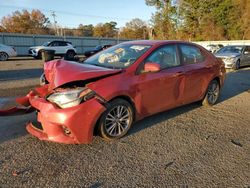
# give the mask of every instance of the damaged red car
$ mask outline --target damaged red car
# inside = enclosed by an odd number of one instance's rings
[[[134,122],[147,116],[183,105],[197,101],[201,101],[203,105],[211,106],[215,104],[219,96],[220,90],[223,85],[225,77],[225,68],[223,62],[202,47],[192,43],[177,41],[133,41],[119,44],[97,54],[89,58],[83,63],[78,63],[62,60],[54,60],[45,64],[44,69],[46,81],[45,85],[35,89],[26,96],[22,98],[18,98],[16,101],[25,106],[20,109],[28,110],[32,109],[37,111],[37,117],[39,124],[30,122],[27,125],[27,131],[40,139],[62,143],[73,144],[87,143],[91,142],[93,138],[94,130],[98,130],[100,135],[106,139],[115,139],[123,137],[129,130]],[[15,111],[17,109],[9,109],[9,111],[1,111],[2,114]]]

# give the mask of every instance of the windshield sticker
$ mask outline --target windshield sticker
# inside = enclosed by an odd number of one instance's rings
[[[114,55],[110,53],[106,53],[101,55],[100,54],[98,61],[101,63],[105,63],[105,62],[107,59],[112,57]]]
[[[115,50],[115,53],[120,53],[125,50],[122,48],[117,48],[119,49]]]
[[[131,46],[130,48],[135,50],[139,50],[140,51],[145,49],[146,48],[148,47],[146,46]]]

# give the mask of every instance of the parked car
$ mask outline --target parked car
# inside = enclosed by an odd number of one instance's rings
[[[75,47],[73,46],[71,42],[65,41],[53,41],[49,42],[46,42],[39,46],[30,47],[29,52],[29,54],[33,57],[37,59],[40,59],[41,57],[41,51],[44,50],[53,50],[55,51],[55,55],[64,56],[66,55],[69,59],[73,59],[77,52]]]
[[[231,46],[227,46],[219,50],[215,55],[216,57],[220,58],[224,61],[226,69],[227,68],[238,70],[241,66],[245,66],[250,65],[250,44],[249,46],[245,45],[233,45]]]
[[[94,49],[87,51],[84,53],[85,57],[89,57],[99,52],[112,46],[113,45],[99,45],[94,48]]]
[[[0,61],[4,61],[8,60],[9,57],[12,57],[17,56],[17,53],[15,48],[14,47],[2,44],[0,44]]]
[[[215,53],[216,52],[224,46],[221,44],[209,44],[211,45],[207,45],[206,48],[206,49],[212,53]]]
[[[134,122],[153,114],[197,101],[201,101],[204,106],[211,106],[216,103],[225,79],[225,70],[224,63],[202,47],[198,45],[186,42],[176,41],[132,41],[119,44],[107,49],[89,58],[83,63],[68,62],[64,60],[54,60],[45,64],[44,71],[47,84],[30,92],[26,97],[17,99],[18,102],[27,106],[31,105],[31,107],[38,112],[38,121],[42,124],[28,123],[27,127],[28,132],[42,140],[46,140],[63,143],[88,143],[92,140],[94,130],[98,130],[101,136],[108,140],[117,139],[127,134],[129,130]],[[11,108],[11,112],[15,111]]]

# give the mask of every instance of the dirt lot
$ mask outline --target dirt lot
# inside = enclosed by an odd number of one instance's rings
[[[205,108],[196,103],[158,114],[140,121],[133,126],[128,136],[114,142],[106,142],[96,137],[91,145],[65,145],[40,141],[25,132],[25,122],[35,119],[35,114],[11,117],[0,117],[0,187],[59,187],[63,186],[80,187],[201,187],[250,187],[250,68],[245,68],[235,72],[228,73],[225,85],[222,90],[220,102],[212,108]],[[5,103],[8,97],[25,94],[29,89],[38,83],[38,79],[42,66],[42,62],[30,60],[16,60],[0,63],[0,106]],[[29,76],[25,77],[27,70]]]

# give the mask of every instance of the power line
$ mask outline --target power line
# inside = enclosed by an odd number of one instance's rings
[[[84,14],[68,12],[66,11],[54,10],[54,12],[55,12],[66,15],[76,16],[81,17],[98,18],[106,19],[111,20],[130,20],[134,18],[130,18],[116,17],[110,17],[95,15]],[[30,10],[37,9],[39,8],[34,8],[18,6],[10,5],[1,5],[1,7],[9,8],[22,9],[26,9]],[[40,8],[38,9],[44,12],[51,13],[51,10],[41,9]]]

